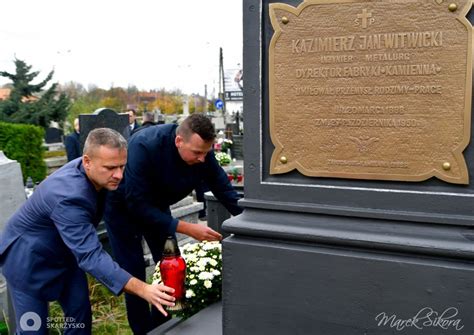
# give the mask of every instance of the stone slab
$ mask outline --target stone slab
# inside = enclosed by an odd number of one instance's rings
[[[218,335],[222,335],[222,305],[220,301],[206,308],[184,321],[173,319],[149,333],[147,335]]]
[[[11,216],[26,200],[26,196],[20,164],[16,161],[7,158],[1,150],[0,152],[0,199],[2,199],[0,202],[0,232],[2,232],[6,223]],[[10,310],[8,306],[6,288],[6,282],[3,276],[0,273],[0,311],[4,311],[5,315],[8,315]],[[0,319],[3,319],[4,314],[0,314]]]
[[[193,203],[193,197],[189,196],[185,197],[185,198],[170,206],[170,209],[173,210],[173,209],[187,205],[189,205]]]

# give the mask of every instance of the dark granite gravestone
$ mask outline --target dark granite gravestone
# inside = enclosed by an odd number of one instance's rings
[[[237,135],[235,134],[232,136],[233,140],[232,138],[233,143],[231,149],[232,153],[232,157],[238,160],[242,160],[244,159],[243,146],[243,135]]]
[[[472,29],[465,16],[472,22],[471,2],[401,1],[346,1],[318,2],[286,1],[282,4],[271,1],[243,0],[244,33],[245,179],[244,213],[225,222],[222,228],[232,235],[223,241],[223,334],[312,334],[335,335],[366,334],[474,334],[474,140],[472,135],[471,100]],[[357,122],[364,116],[343,113],[358,111],[369,112],[370,107],[381,107],[381,113],[389,112],[387,103],[403,107],[395,120],[407,115],[422,122],[412,129],[386,128],[374,136],[376,123],[368,122],[375,127],[350,126],[353,118]],[[433,177],[405,176],[411,165],[386,165],[382,159],[377,163],[377,151],[369,148],[370,138],[376,149],[395,147],[400,157],[410,156],[435,165]],[[395,31],[399,36],[428,36],[430,31],[444,37],[441,45],[416,44],[409,48],[405,44],[389,50],[379,41]],[[433,141],[422,147],[413,139],[439,119],[450,127],[458,115],[465,115],[455,123],[468,131],[457,133],[455,145],[436,141],[446,134],[444,128],[423,135]],[[414,94],[416,86],[447,81],[455,73],[465,76],[465,91],[443,83],[438,93]],[[434,60],[430,58],[452,50],[451,42],[457,39],[456,28],[464,33],[465,52],[458,52],[458,57]],[[435,159],[441,150],[461,148],[454,156],[463,157],[466,164],[453,172],[450,162]],[[413,68],[416,63],[437,64],[430,75],[413,72],[395,75],[389,66]],[[271,161],[280,135],[293,142],[282,145],[305,148],[300,151],[291,150]],[[318,165],[326,154],[345,155],[350,148],[353,158],[332,159],[339,164],[325,170]],[[389,71],[355,76],[353,71],[372,65]],[[463,178],[449,181],[440,177],[451,172],[463,174]],[[309,13],[315,16],[303,28],[294,26]],[[291,105],[278,119],[271,113],[272,109]],[[391,86],[408,85],[406,91],[390,94]],[[330,176],[335,170],[339,171],[353,163],[346,177],[341,174]],[[279,62],[279,52],[293,54],[287,62]],[[396,142],[386,143],[386,138],[406,131]],[[370,40],[372,49],[362,53],[363,39]],[[291,166],[289,172],[271,171],[274,166]],[[307,145],[316,143],[329,132],[334,135],[323,144]],[[278,41],[293,31],[295,36],[279,46]],[[324,108],[314,102],[325,94]],[[291,127],[294,118],[302,120],[299,128]],[[455,106],[467,107],[454,114],[449,111]],[[301,167],[318,167],[313,175]],[[321,120],[328,112],[342,114]],[[363,158],[370,154],[376,157],[367,162]],[[309,132],[301,130],[308,126],[316,130]],[[294,87],[287,90],[288,79]],[[382,25],[395,21],[391,27]],[[305,160],[309,156],[322,158]],[[458,66],[454,72],[447,69]]]
[[[63,131],[60,129],[52,127],[50,127],[46,129],[45,134],[45,142],[49,144],[52,143],[61,143],[63,140]]]
[[[121,114],[116,113],[114,110],[107,108],[101,108],[96,110],[93,114],[83,114],[79,115],[80,132],[81,152],[82,150],[87,136],[91,130],[98,128],[104,127],[113,129],[120,132],[127,140],[130,134],[129,121],[128,114],[125,113]]]

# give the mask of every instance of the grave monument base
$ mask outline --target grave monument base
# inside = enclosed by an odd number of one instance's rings
[[[396,330],[406,333],[447,334],[473,330],[474,269],[472,265],[472,235],[466,228],[444,227],[428,224],[324,215],[246,208],[243,214],[225,222],[223,228],[234,235],[224,240],[223,253],[224,268],[223,289],[223,316],[224,334],[322,334],[326,335],[373,334],[393,334]]]

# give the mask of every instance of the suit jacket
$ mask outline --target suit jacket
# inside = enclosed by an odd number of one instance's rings
[[[240,197],[230,183],[226,174],[216,161],[213,150],[208,153],[203,164],[188,165],[181,158],[175,144],[177,124],[164,124],[150,127],[139,131],[130,138],[127,163],[124,174],[124,178],[117,191],[109,193],[108,208],[105,218],[107,222],[113,222],[113,214],[118,212],[117,207],[122,208],[128,206],[128,216],[133,219],[133,224],[148,226],[159,233],[162,238],[175,234],[178,220],[170,215],[169,206],[179,201],[188,195],[204,181],[219,201],[234,215],[240,214],[243,209],[236,204]]]
[[[80,134],[74,131],[74,132],[70,134],[65,137],[65,147],[67,155],[68,162],[82,156],[82,153],[80,149]]]
[[[134,128],[135,129],[131,132],[131,136],[132,135],[151,126],[153,126],[157,124],[157,123],[151,121],[147,121],[138,127]]]
[[[105,200],[105,191],[97,192],[85,173],[82,163],[82,158],[70,162],[43,181],[24,205],[9,219],[0,239],[0,265],[9,284],[21,291],[44,300],[57,300],[69,273],[78,267],[94,276],[115,294],[119,294],[132,275],[121,269],[103,249],[96,232],[95,228],[101,219]]]

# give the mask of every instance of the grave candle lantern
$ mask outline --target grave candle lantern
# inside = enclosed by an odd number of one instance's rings
[[[175,306],[167,307],[168,310],[173,311],[178,311],[184,308],[186,264],[184,258],[182,257],[175,237],[169,236],[165,242],[162,259],[160,263],[160,272],[164,285],[174,288],[176,292],[172,295],[176,298]]]

